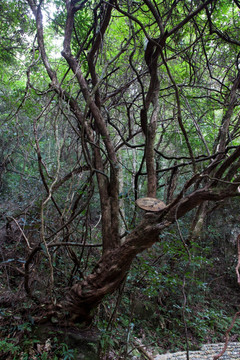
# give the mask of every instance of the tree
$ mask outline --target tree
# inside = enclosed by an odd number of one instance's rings
[[[71,240],[81,221],[82,237],[78,244],[83,249],[98,245],[94,238],[90,244],[89,220],[93,211],[92,201],[99,201],[101,212],[101,231],[102,255],[90,274],[75,282],[64,295],[64,307],[75,321],[90,321],[93,310],[105,296],[116,290],[124,280],[135,256],[158,242],[161,232],[189,212],[198,209],[193,224],[193,232],[204,205],[210,201],[217,202],[229,197],[238,196],[240,159],[239,132],[239,97],[240,75],[238,65],[238,46],[237,33],[239,5],[237,1],[225,1],[207,0],[203,2],[193,1],[104,1],[66,1],[65,6],[59,1],[37,4],[35,0],[27,0],[36,22],[37,46],[34,39],[31,64],[28,68],[28,94],[41,95],[43,100],[34,106],[35,117],[33,129],[40,177],[46,193],[41,204],[41,244],[33,249],[26,262],[25,286],[30,297],[34,298],[28,282],[30,274],[30,264],[35,254],[43,248],[49,261],[50,273],[50,294],[54,304],[54,272],[51,249],[61,246],[66,246],[77,271],[82,267],[73,249]],[[167,205],[161,211],[142,214],[140,219],[133,200],[143,196],[165,198]],[[118,189],[126,176],[129,186],[125,188],[132,196],[132,201],[125,205],[129,217],[124,219],[125,233],[120,234],[121,209],[119,205],[126,194]],[[54,57],[49,39],[54,37],[53,28],[63,39],[62,59]],[[50,4],[59,7],[48,22],[42,18],[51,12]],[[51,136],[51,159],[45,154]],[[42,124],[53,122],[52,130]],[[51,209],[51,221],[47,216]],[[40,83],[38,73],[42,78]]]

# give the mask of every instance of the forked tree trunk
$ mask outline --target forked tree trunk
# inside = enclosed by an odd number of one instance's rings
[[[208,189],[207,187],[197,190],[183,198],[179,198],[174,201],[161,212],[157,213],[147,213],[142,221],[128,236],[122,245],[104,254],[91,274],[83,281],[74,285],[70,290],[65,303],[65,307],[71,315],[72,320],[82,322],[91,320],[92,312],[103,299],[107,295],[113,293],[119,286],[127,274],[133,260],[137,254],[150,247],[159,240],[159,234],[167,227],[191,210],[207,200],[217,200],[236,195],[236,186],[220,192],[215,190]]]

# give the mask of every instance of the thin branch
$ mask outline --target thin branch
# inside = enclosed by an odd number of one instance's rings
[[[225,344],[221,352],[217,355],[213,357],[213,360],[218,360],[225,352],[227,348],[229,340],[229,334],[233,327],[236,321],[236,320],[240,315],[240,311],[239,311],[237,312],[236,312],[233,318],[232,322],[230,326],[227,330],[226,333],[226,337]]]
[[[237,240],[237,249],[238,257],[238,261],[235,271],[236,269],[237,278],[237,282],[240,287],[240,272],[239,274],[240,266],[240,235],[238,235]]]
[[[33,250],[32,249],[31,247],[28,239],[21,227],[18,222],[14,217],[10,216],[7,217],[11,219],[15,222],[15,223],[19,229],[26,242],[27,246],[29,250]]]
[[[170,36],[175,33],[179,30],[187,23],[206,7],[208,5],[215,0],[207,0],[207,1],[201,4],[197,9],[186,16],[186,18],[179,23],[179,24],[174,27],[169,31],[168,32],[168,36]]]

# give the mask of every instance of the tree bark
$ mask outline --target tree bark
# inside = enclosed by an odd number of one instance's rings
[[[118,203],[119,191],[118,172],[119,165],[116,153],[109,133],[101,112],[100,105],[100,96],[97,91],[95,102],[88,88],[88,85],[83,75],[76,58],[72,55],[70,46],[75,10],[73,6],[69,6],[68,9],[64,42],[64,48],[62,52],[63,57],[65,58],[70,68],[75,75],[77,79],[87,106],[88,106],[95,121],[95,124],[105,146],[110,162],[110,178],[108,179],[104,172],[103,164],[100,152],[100,144],[97,144],[97,148],[93,143],[93,150],[95,154],[95,163],[97,172],[97,176],[101,206],[102,218],[103,253],[117,246],[120,244],[119,229],[119,201]],[[107,14],[102,27],[102,36],[104,33],[110,20],[111,8],[111,4],[107,8]],[[92,58],[89,62],[93,79],[93,83],[96,84],[97,80],[93,60]],[[91,54],[93,57],[97,47],[100,43],[101,37],[98,36],[93,46]]]
[[[113,293],[119,286],[127,274],[133,260],[137,254],[150,247],[159,240],[159,234],[167,227],[191,210],[207,200],[212,200],[216,201],[228,197],[237,195],[235,186],[230,187],[221,192],[215,189],[210,189],[206,186],[205,188],[194,191],[190,194],[180,198],[177,198],[162,211],[158,213],[147,213],[141,223],[127,236],[126,240],[122,245],[103,255],[93,271],[83,282],[76,284],[70,289],[65,306],[71,314],[74,321],[87,322],[91,321],[91,316],[93,315],[93,311],[106,295]]]

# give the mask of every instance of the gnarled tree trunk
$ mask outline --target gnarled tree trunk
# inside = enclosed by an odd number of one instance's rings
[[[131,233],[126,239],[123,245],[103,255],[93,271],[85,280],[79,283],[75,284],[67,295],[67,303],[66,307],[72,316],[74,320],[81,321],[91,321],[92,312],[102,300],[104,296],[112,293],[118,288],[125,277],[135,256],[159,241],[159,235],[162,231],[188,212],[209,199],[215,201],[228,197],[237,195],[236,190],[236,186],[232,185],[223,191],[216,189],[213,190],[207,186],[201,190],[197,190],[186,196],[182,196],[176,199],[162,211],[158,213],[147,213],[142,221]]]

